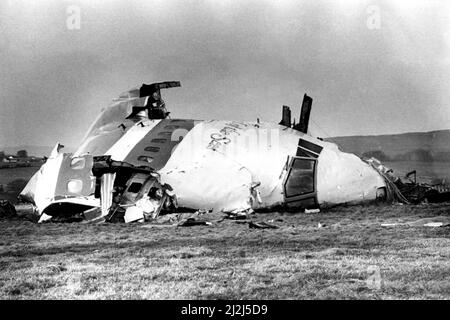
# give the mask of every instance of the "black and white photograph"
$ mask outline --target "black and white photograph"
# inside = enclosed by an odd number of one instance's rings
[[[179,301],[168,311],[181,320],[184,316],[204,318],[276,317],[270,301],[329,300],[449,300],[450,296],[450,1],[442,0],[0,0],[0,300],[112,300]]]

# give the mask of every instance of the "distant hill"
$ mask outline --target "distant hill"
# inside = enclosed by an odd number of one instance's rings
[[[329,138],[324,140],[337,143],[343,151],[354,153],[361,155],[371,155],[381,157],[385,156],[387,158],[381,160],[443,161],[450,161],[450,130],[438,130],[440,131],[422,132],[417,132],[400,134],[371,136],[350,136]]]

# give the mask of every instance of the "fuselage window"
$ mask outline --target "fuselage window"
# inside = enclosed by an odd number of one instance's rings
[[[294,159],[291,169],[290,169],[288,178],[285,186],[286,190],[286,197],[290,197],[302,195],[314,192],[314,179],[315,161],[306,159]]]
[[[159,152],[160,148],[158,147],[149,146],[144,149],[145,151],[154,152]]]
[[[173,132],[167,131],[161,131],[163,132],[159,132],[158,135],[158,136],[163,137],[167,137],[167,138],[171,137],[172,133]]]
[[[169,130],[173,130],[181,127],[178,125],[166,125],[164,128],[164,129]]]
[[[155,138],[157,139],[152,139],[151,142],[154,143],[164,143],[168,140],[167,139],[159,138]]]

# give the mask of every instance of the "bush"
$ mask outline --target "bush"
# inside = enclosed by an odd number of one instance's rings
[[[17,151],[17,157],[22,158],[27,158],[28,156],[28,154],[26,150],[21,150]]]
[[[375,158],[381,161],[389,161],[390,159],[383,151],[377,150],[371,150],[373,151],[369,151],[362,154],[362,157],[367,158]]]

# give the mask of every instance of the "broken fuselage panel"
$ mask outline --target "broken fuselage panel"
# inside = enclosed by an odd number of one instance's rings
[[[142,96],[142,87],[125,93],[103,110],[74,154],[54,152],[22,192],[23,197],[34,202],[40,213],[57,214],[56,204],[77,207],[70,212],[102,207],[102,193],[109,194],[111,199],[121,196],[120,204],[131,204],[150,194],[153,185],[170,189],[170,194],[175,196],[179,207],[195,209],[211,209],[215,211],[235,211],[283,206],[294,208],[314,208],[343,203],[357,203],[374,200],[381,194],[379,190],[386,187],[383,177],[368,164],[355,155],[340,151],[335,144],[323,141],[288,126],[264,122],[241,122],[237,121],[152,118],[145,107],[135,107],[148,105],[149,96]],[[103,174],[112,174],[114,181],[106,188],[102,178]],[[153,114],[168,114],[161,111]],[[111,206],[110,200],[106,205]]]

